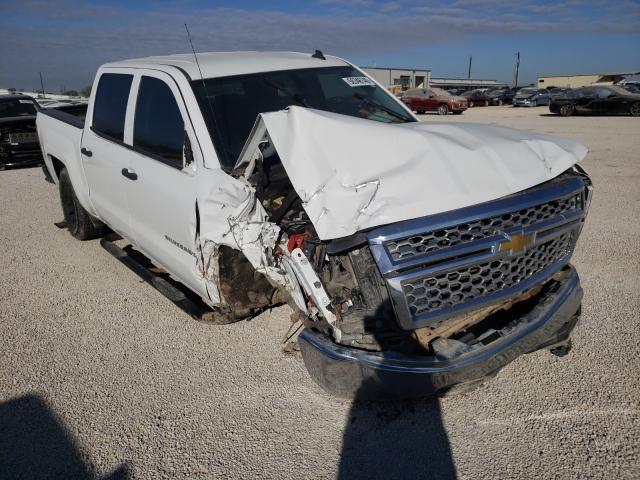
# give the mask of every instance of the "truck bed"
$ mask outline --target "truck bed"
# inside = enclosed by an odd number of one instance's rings
[[[84,123],[88,105],[70,105],[48,108],[44,108],[39,111],[40,114],[46,115],[73,126],[81,129],[84,128]]]

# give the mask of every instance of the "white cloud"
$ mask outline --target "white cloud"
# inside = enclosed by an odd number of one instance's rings
[[[80,87],[89,83],[97,66],[107,61],[156,54],[176,53],[189,51],[183,24],[188,22],[197,51],[252,50],[283,50],[312,51],[318,48],[326,52],[346,57],[387,54],[405,51],[424,44],[449,44],[468,41],[482,36],[515,35],[522,33],[625,32],[640,32],[640,18],[630,9],[621,9],[606,5],[594,6],[600,13],[591,18],[584,17],[580,6],[561,14],[545,15],[521,7],[531,4],[525,0],[518,2],[519,8],[506,8],[516,0],[461,0],[413,10],[408,6],[416,4],[397,1],[376,4],[367,9],[339,15],[288,13],[266,9],[262,11],[221,8],[207,8],[190,12],[176,7],[160,7],[153,11],[141,11],[126,7],[106,6],[79,3],[73,0],[62,0],[58,2],[36,2],[22,0],[18,2],[4,1],[0,7],[0,80],[2,86],[31,87],[37,82],[37,71],[43,71],[50,82],[57,86]],[[471,2],[498,5],[492,8],[477,8],[468,6]],[[452,6],[465,1],[467,7]],[[384,15],[395,10],[395,15]]]

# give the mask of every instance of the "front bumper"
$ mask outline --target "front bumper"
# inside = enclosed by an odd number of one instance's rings
[[[533,100],[532,100],[526,99],[528,100],[514,100],[512,103],[513,106],[532,107],[537,103]]]
[[[570,266],[567,276],[548,292],[532,310],[521,318],[516,328],[507,335],[485,346],[450,360],[438,360],[434,357],[410,356],[387,352],[371,352],[337,345],[322,334],[305,329],[299,336],[299,342],[305,365],[314,381],[331,394],[341,397],[352,398],[413,398],[431,395],[456,384],[469,383],[492,375],[521,354],[527,353],[567,340],[577,321],[583,293],[577,272]]]

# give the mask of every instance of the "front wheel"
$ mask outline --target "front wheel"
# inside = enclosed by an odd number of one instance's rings
[[[637,103],[632,104],[630,108],[630,113],[631,115],[636,117],[640,116],[640,102],[635,102]]]
[[[68,229],[72,236],[79,240],[87,240],[97,238],[104,235],[107,227],[98,220],[93,218],[81,205],[75,193],[66,168],[64,168],[60,171],[59,178],[59,190],[64,219]]]
[[[439,106],[437,111],[439,115],[446,115],[449,113],[448,106],[445,104],[443,104]]]
[[[573,105],[569,104],[565,104],[560,107],[560,111],[559,111],[561,116],[566,117],[573,115],[574,111],[575,110]]]

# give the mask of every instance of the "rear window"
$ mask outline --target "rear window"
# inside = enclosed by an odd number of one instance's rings
[[[112,74],[103,74],[100,78],[94,104],[92,129],[96,132],[117,140],[123,141],[126,112],[129,93],[132,82],[133,76],[128,74]]]
[[[160,79],[143,76],[140,85],[136,105],[134,131],[134,147],[139,149],[157,159],[177,168],[183,168],[184,123],[174,96],[168,85]]]

